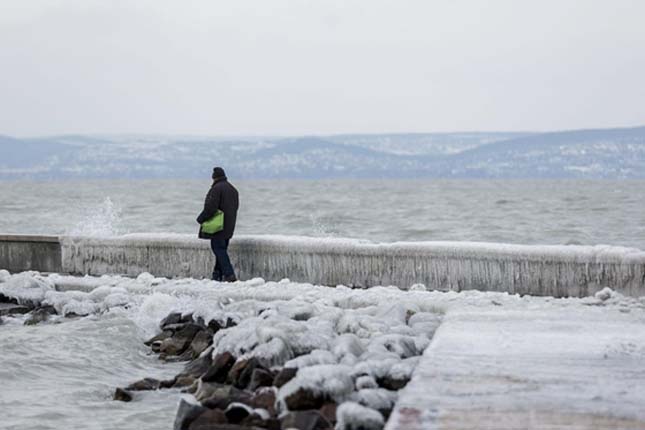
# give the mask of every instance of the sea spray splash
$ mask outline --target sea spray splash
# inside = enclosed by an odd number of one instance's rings
[[[113,236],[123,232],[120,231],[122,209],[112,201],[110,197],[106,197],[100,205],[88,208],[84,208],[80,220],[67,233],[71,235],[96,236]]]
[[[324,222],[319,215],[313,213],[309,215],[312,227],[311,233],[312,231],[313,236],[318,237],[336,237],[336,233],[330,230],[329,224]]]

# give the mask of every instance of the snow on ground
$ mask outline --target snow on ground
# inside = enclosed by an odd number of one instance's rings
[[[404,378],[412,376],[412,382],[398,394],[398,404],[388,428],[412,428],[406,411],[434,408],[435,415],[414,418],[425,424],[464,413],[475,403],[493,409],[509,404],[517,409],[534,405],[541,411],[571,405],[575,413],[598,413],[645,420],[634,405],[645,403],[645,303],[645,298],[628,298],[606,288],[591,297],[559,299],[474,291],[452,292],[425,291],[422,287],[406,292],[393,287],[376,287],[364,290],[283,281],[270,283],[258,278],[229,285],[206,280],[157,278],[146,273],[134,278],[116,276],[76,277],[26,272],[12,275],[0,270],[0,293],[21,300],[54,305],[59,312],[80,315],[100,314],[116,307],[127,308],[145,336],[155,334],[160,320],[174,310],[206,320],[237,321],[238,326],[216,333],[214,354],[228,350],[237,356],[256,357],[268,366],[309,367],[279,391],[280,400],[302,386],[323,390],[342,404],[337,416],[343,421],[376,428],[383,425],[372,412],[397,401],[397,393],[377,388],[376,380],[383,377]]]

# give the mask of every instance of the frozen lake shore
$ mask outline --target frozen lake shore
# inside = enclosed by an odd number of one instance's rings
[[[307,310],[326,323],[307,336],[298,338],[289,331],[271,330],[273,338],[293,348],[298,339],[317,339],[316,349],[333,349],[332,342],[322,334],[354,334],[365,349],[386,331],[405,336],[414,334],[409,322],[416,315],[439,315],[442,321],[433,338],[434,328],[419,325],[432,339],[413,371],[410,383],[399,392],[394,411],[386,425],[387,429],[438,428],[471,428],[474,422],[480,427],[577,428],[645,427],[645,414],[641,407],[645,399],[645,299],[626,297],[608,289],[582,299],[559,299],[474,291],[452,292],[425,291],[421,285],[407,292],[389,286],[358,290],[341,286],[329,287],[293,282],[266,282],[260,278],[233,284],[220,284],[205,280],[156,278],[146,273],[134,278],[118,276],[82,277],[0,272],[0,293],[17,301],[53,305],[57,314],[37,326],[22,326],[28,316],[5,316],[0,332],[4,369],[22,369],[2,376],[11,383],[0,394],[0,401],[13,406],[6,418],[9,428],[43,428],[40,411],[45,411],[50,428],[104,428],[109,415],[123,428],[169,428],[180,398],[187,395],[175,390],[146,392],[138,401],[124,404],[110,400],[115,388],[147,376],[169,377],[177,373],[177,364],[164,364],[146,354],[142,342],[157,332],[160,320],[172,312],[190,313],[208,320],[215,318],[235,318],[253,337],[278,324],[258,325],[260,310],[273,309],[273,316],[293,321],[294,309]],[[70,353],[69,346],[81,326],[85,339],[105,339],[107,329],[114,345],[94,345],[75,369],[63,365],[66,355],[83,349],[83,343],[75,340]],[[95,394],[96,407],[91,410],[77,406],[87,391],[76,389],[80,385]],[[327,366],[347,366],[354,359],[326,354]],[[42,375],[43,363],[31,363],[24,356],[48,356],[49,373]],[[92,381],[83,376],[83,367],[103,366]],[[302,361],[299,373],[322,363]],[[384,355],[370,366],[392,365]],[[225,331],[213,339],[225,348]],[[128,327],[121,336],[109,327]],[[111,354],[110,367],[99,358]],[[19,340],[29,339],[29,351]],[[49,350],[37,350],[42,343],[47,343]],[[350,398],[335,398],[340,405]],[[32,386],[29,397],[25,395],[27,386]]]

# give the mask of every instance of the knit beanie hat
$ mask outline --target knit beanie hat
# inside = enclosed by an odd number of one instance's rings
[[[215,179],[221,177],[225,177],[226,175],[224,169],[220,167],[215,167],[213,170],[212,175],[212,179]]]

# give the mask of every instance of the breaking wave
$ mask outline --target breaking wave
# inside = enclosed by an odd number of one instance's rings
[[[121,207],[114,203],[110,197],[106,197],[99,205],[91,207],[84,208],[81,213],[80,218],[70,230],[66,234],[98,237],[105,236],[113,236],[124,233],[121,228],[122,224],[122,211]]]

